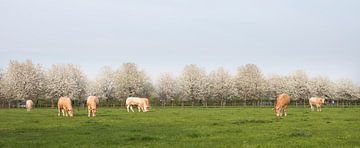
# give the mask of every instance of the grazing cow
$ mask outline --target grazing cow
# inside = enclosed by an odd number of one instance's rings
[[[128,113],[130,108],[131,109],[133,113],[134,111],[132,107],[134,105],[136,105],[138,109],[139,113],[142,109],[144,113],[145,112],[148,112],[150,108],[149,101],[147,98],[132,97],[128,97],[126,100],[126,105]]]
[[[60,97],[58,101],[58,116],[62,115],[61,114],[62,111],[63,116],[68,116],[68,114],[71,118],[73,115],[73,110],[70,98],[68,97]]]
[[[287,115],[288,106],[290,103],[290,98],[288,94],[280,94],[277,98],[276,105],[274,109],[275,109],[276,115],[277,116],[279,117],[283,115],[283,112],[286,117]]]
[[[317,97],[313,97],[309,99],[309,103],[311,107],[311,110],[314,111],[313,105],[315,105],[317,107],[317,111],[319,112],[323,111],[321,109],[322,104],[326,103],[325,102],[325,99],[323,98]]]
[[[94,96],[89,96],[87,99],[87,104],[86,102],[88,109],[88,117],[92,116],[91,115],[91,113],[94,118],[96,116],[97,106],[96,106],[99,102],[98,97]]]
[[[27,100],[26,103],[26,107],[27,111],[31,111],[31,110],[33,106],[33,101],[31,100]]]

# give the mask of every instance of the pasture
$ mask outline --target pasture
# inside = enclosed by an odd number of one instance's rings
[[[85,108],[75,108],[74,118],[58,117],[56,109],[35,109],[27,113],[25,109],[0,109],[0,147],[7,147],[120,147],[360,147],[360,108],[324,108],[322,112],[311,112],[309,108],[298,108],[290,107],[288,116],[283,118],[276,118],[271,108],[206,108],[197,107],[193,108],[153,108],[151,112],[143,113],[129,113],[123,108],[119,109],[111,108],[99,108],[96,118],[89,118]]]

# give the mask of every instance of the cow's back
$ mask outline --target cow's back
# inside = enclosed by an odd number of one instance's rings
[[[71,101],[69,97],[60,97],[58,101],[58,108],[63,108],[72,109],[72,106]]]
[[[33,101],[31,100],[27,100],[26,102],[26,106],[32,106],[33,105]]]
[[[144,101],[140,98],[136,97],[128,97],[126,100],[126,104],[129,105],[136,105],[144,103],[142,102]]]
[[[89,96],[87,99],[87,106],[92,108],[95,109],[96,109],[96,106],[99,102],[98,97],[94,96]]]
[[[282,94],[277,97],[276,107],[282,107],[288,105],[290,103],[290,99],[289,95],[286,94]]]
[[[31,100],[27,100],[26,103],[25,107],[28,109],[32,109],[33,103],[33,101]]]
[[[313,97],[309,99],[309,104],[315,105],[319,105],[323,103],[323,101],[322,103],[323,98],[315,97]]]

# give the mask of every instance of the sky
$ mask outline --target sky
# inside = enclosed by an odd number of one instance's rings
[[[274,74],[288,74],[300,69],[305,71],[311,76],[322,75],[334,80],[342,78],[350,78],[360,85],[360,0],[354,0],[259,0],[224,0],[218,1],[206,0],[83,0],[0,0],[0,68],[6,68],[10,60],[17,60],[21,61],[29,59],[48,68],[53,64],[65,64],[69,63],[79,65],[90,79],[94,79],[104,65],[116,69],[126,62],[134,62],[155,80],[161,73],[168,72],[178,75],[186,64],[196,64],[208,71],[214,70],[221,66],[225,68],[234,74],[239,66],[250,63],[256,64],[265,75]]]

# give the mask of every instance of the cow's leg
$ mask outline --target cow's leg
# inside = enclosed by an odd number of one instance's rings
[[[314,108],[312,104],[310,102],[311,110],[314,111]]]
[[[90,117],[91,113],[91,109],[88,105],[88,117]]]
[[[134,111],[132,105],[130,105],[130,108],[133,113]]]
[[[65,111],[62,107],[61,112],[62,112],[62,116],[65,116]]]
[[[129,112],[130,105],[127,105],[127,112]]]
[[[316,105],[318,113],[319,112],[321,112],[321,108],[320,105]]]
[[[284,115],[287,116],[288,106],[285,106],[284,109]]]
[[[92,116],[95,117],[96,115],[96,109],[93,109],[92,112]]]
[[[279,117],[283,116],[283,112],[284,112],[283,108],[279,108]]]
[[[58,108],[58,116],[62,115],[61,114],[61,110],[62,109]]]
[[[137,107],[138,108],[138,112],[141,112],[142,108],[139,104]]]
[[[66,118],[68,115],[68,109],[67,108],[63,108]]]

